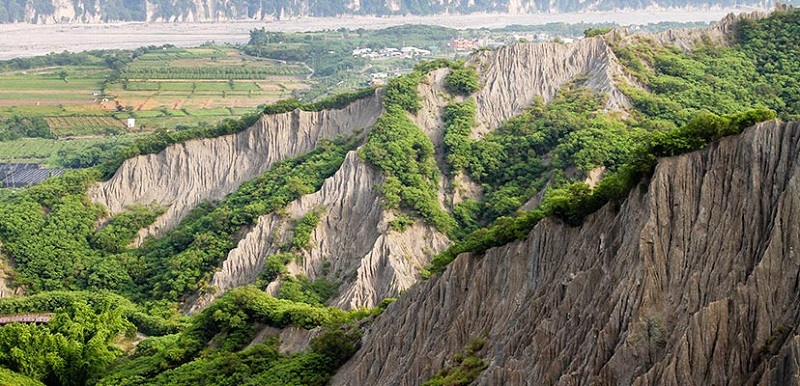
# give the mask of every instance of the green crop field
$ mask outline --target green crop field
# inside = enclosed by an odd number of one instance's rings
[[[292,97],[293,90],[307,90],[310,86],[310,70],[305,64],[250,57],[231,47],[201,47],[192,49],[171,48],[146,52],[112,71],[105,59],[98,56],[82,61],[82,65],[45,65],[23,70],[10,70],[0,73],[0,119],[12,117],[42,117],[56,139],[24,139],[0,143],[0,162],[18,161],[44,163],[56,167],[59,150],[78,152],[88,146],[154,130],[211,125],[252,112],[260,105]],[[128,118],[135,118],[134,128],[127,129]]]
[[[125,130],[125,124],[121,121],[113,117],[105,116],[56,116],[54,117],[44,117],[46,121],[55,135],[60,136],[100,135],[107,134],[117,134]]]

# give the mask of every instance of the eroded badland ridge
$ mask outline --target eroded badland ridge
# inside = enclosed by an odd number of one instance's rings
[[[72,278],[35,281],[25,246],[9,234],[66,208],[76,212],[88,208],[86,249],[104,263],[117,261],[128,277],[122,285],[102,287],[115,276],[87,264],[71,270],[79,279],[88,270],[85,289],[110,289],[156,309],[123,314],[152,338],[97,377],[99,384],[191,384],[192,374],[212,369],[227,382],[261,365],[244,384],[279,384],[282,375],[315,371],[312,384],[355,385],[416,385],[469,371],[462,382],[484,385],[634,385],[731,384],[792,385],[800,380],[800,222],[800,129],[791,95],[781,95],[778,113],[757,102],[725,105],[718,115],[689,105],[683,90],[705,103],[724,99],[735,74],[756,69],[741,44],[740,26],[798,11],[782,6],[773,14],[757,13],[728,17],[709,29],[642,35],[616,29],[570,43],[521,44],[477,52],[466,62],[432,61],[382,87],[317,104],[295,101],[268,107],[252,127],[209,138],[185,137],[121,162],[106,181],[86,177],[80,188],[57,190],[72,201],[26,199],[26,221],[1,222],[3,260],[18,262],[0,267],[0,277],[18,268],[19,287],[0,280],[0,298],[25,288],[34,293],[80,286]],[[138,210],[144,214],[126,240],[111,239],[102,232]],[[759,79],[758,98],[776,98],[778,86]],[[163,303],[181,310],[187,321],[167,323]],[[705,64],[738,66],[720,76]],[[46,184],[38,194],[49,198]]]
[[[489,365],[474,384],[644,384],[792,384],[797,378],[800,337],[795,327],[800,321],[796,305],[800,289],[796,280],[800,267],[796,255],[800,199],[800,124],[772,121],[754,127],[737,137],[724,139],[707,150],[661,161],[647,190],[634,190],[618,211],[608,207],[590,216],[580,228],[550,220],[538,224],[525,240],[490,250],[484,255],[461,255],[441,277],[419,284],[403,295],[365,334],[362,349],[338,372],[332,384],[374,384],[415,385],[447,365],[473,338],[484,337]]]

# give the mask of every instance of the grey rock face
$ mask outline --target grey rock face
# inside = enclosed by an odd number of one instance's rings
[[[320,190],[312,194],[304,196],[287,206],[284,218],[274,213],[260,217],[258,222],[229,254],[221,268],[214,276],[211,283],[217,292],[202,296],[192,307],[195,312],[227,290],[254,282],[268,257],[279,252],[280,246],[291,241],[292,222],[310,211],[322,209],[323,213],[319,223],[312,233],[309,249],[299,252],[303,261],[288,264],[289,273],[306,275],[312,280],[322,277],[341,284],[338,295],[331,304],[344,309],[376,306],[383,298],[395,296],[415,283],[417,271],[448,245],[449,240],[433,228],[418,222],[402,232],[389,230],[390,214],[384,211],[378,188],[383,179],[374,169],[363,162],[354,151],[347,156],[340,170],[324,182]]]
[[[261,116],[256,125],[239,133],[222,137],[196,140],[172,146],[159,153],[135,157],[126,161],[109,181],[99,183],[90,188],[89,195],[92,200],[106,206],[111,214],[121,213],[128,205],[156,203],[167,208],[166,213],[159,217],[153,225],[140,232],[136,246],[148,235],[158,235],[176,226],[191,209],[204,200],[220,199],[232,192],[242,184],[269,169],[274,162],[305,153],[313,149],[321,139],[351,134],[360,129],[368,129],[382,112],[379,96],[377,95],[359,100],[340,110],[327,110],[319,112],[306,112],[298,110],[283,114]]]
[[[337,374],[331,384],[418,385],[445,366],[449,359],[475,337],[488,336],[482,354],[489,365],[475,385],[626,385],[797,384],[800,376],[800,313],[798,309],[800,257],[800,124],[771,121],[748,129],[744,134],[719,141],[706,150],[660,161],[648,188],[634,189],[618,211],[609,206],[590,216],[581,227],[570,227],[548,218],[537,225],[526,239],[487,251],[485,255],[461,254],[442,276],[415,285],[370,326],[363,339],[363,347]]]
[[[6,282],[6,276],[2,269],[0,269],[0,298],[3,298],[12,296],[13,292],[7,287]]]
[[[614,77],[622,74],[622,70],[614,54],[601,36],[580,40],[571,44],[547,43],[520,43],[490,51],[481,52],[475,55],[469,63],[476,66],[481,73],[482,88],[476,94],[478,134],[484,133],[497,127],[500,123],[520,114],[525,108],[529,107],[536,97],[541,97],[545,103],[551,101],[560,88],[580,76],[586,76],[584,84],[595,92],[609,94],[608,107],[612,109],[621,109],[629,104],[626,97],[617,89]]]

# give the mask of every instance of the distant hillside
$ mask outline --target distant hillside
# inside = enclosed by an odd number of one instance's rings
[[[241,1],[219,0],[6,0],[0,2],[0,23],[20,22],[39,23],[128,21],[159,21],[172,22],[179,21],[270,20],[298,16],[381,15],[405,15],[458,14],[486,12],[519,14],[544,12],[606,11],[626,9],[663,8],[701,8],[747,6],[758,7],[772,7],[774,0],[666,0],[662,2],[639,0],[469,0],[249,0]]]

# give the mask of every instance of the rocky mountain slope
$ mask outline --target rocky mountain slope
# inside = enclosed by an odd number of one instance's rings
[[[342,109],[263,115],[254,126],[231,135],[180,142],[191,133],[165,139],[166,133],[144,139],[137,153],[158,152],[125,160],[109,181],[95,182],[115,165],[73,172],[11,195],[0,206],[1,255],[16,263],[0,270],[13,280],[9,288],[29,290],[28,296],[0,301],[3,313],[56,312],[51,325],[2,327],[0,354],[17,351],[52,367],[41,373],[13,357],[0,355],[0,366],[37,379],[77,379],[73,383],[174,385],[284,385],[419,385],[430,379],[490,385],[796,384],[800,373],[800,263],[794,254],[800,243],[800,123],[796,122],[796,59],[777,66],[758,60],[764,57],[795,58],[800,12],[786,8],[758,21],[729,18],[708,30],[641,35],[618,31],[568,44],[522,44],[477,54],[469,62],[429,61],[377,91],[339,96],[336,103],[294,104],[311,110],[351,101]],[[131,355],[120,353],[118,336],[135,328],[148,336]],[[29,333],[59,345],[43,351],[18,339]],[[95,364],[86,373],[63,373],[81,363]],[[235,127],[221,126],[217,132],[239,131],[250,118]],[[286,103],[264,111],[285,111]],[[0,296],[8,293],[0,279]]]
[[[261,217],[256,225],[239,243],[210,282],[216,290],[211,294],[206,294],[192,304],[192,310],[197,311],[227,290],[254,282],[267,257],[279,253],[281,246],[291,241],[292,222],[311,211],[322,211],[320,221],[312,233],[309,246],[300,252],[302,260],[289,262],[288,273],[295,275],[302,274],[312,280],[321,278],[343,283],[331,304],[343,309],[372,308],[385,298],[395,296],[416,282],[419,269],[430,261],[431,257],[445,248],[449,242],[446,236],[419,221],[403,231],[391,231],[389,224],[392,214],[384,210],[378,190],[383,178],[357,156],[355,152],[350,152],[338,172],[326,181],[318,192],[301,197],[288,206],[283,215],[271,214]],[[281,282],[275,281],[268,288],[276,295]]]
[[[685,0],[662,3],[622,0],[597,0],[589,1],[567,0],[538,1],[530,0],[505,0],[488,2],[428,0],[424,1],[400,0],[340,0],[321,2],[300,0],[255,1],[237,2],[225,0],[203,1],[148,0],[139,2],[104,2],[88,0],[49,0],[41,2],[26,2],[22,0],[12,0],[0,5],[0,22],[59,23],[124,21],[173,22],[196,22],[238,20],[270,20],[309,16],[376,15],[380,16],[413,14],[419,15],[484,13],[499,13],[522,14],[532,13],[605,11],[637,9],[696,8],[720,8],[740,6],[751,6],[765,8],[772,6],[776,2],[768,0],[749,0],[745,1],[717,0],[707,1]]]
[[[324,138],[331,139],[341,135],[347,136],[370,127],[382,112],[379,95],[356,101],[342,110],[326,110],[318,112],[293,111],[288,113],[262,116],[254,126],[240,133],[217,138],[196,140],[173,146],[160,153],[135,157],[126,161],[111,179],[93,186],[89,193],[91,199],[106,206],[111,214],[119,213],[132,204],[157,204],[168,209],[152,226],[141,231],[137,244],[147,235],[156,235],[175,226],[193,208],[202,201],[220,199],[233,191],[242,184],[269,169],[274,162],[305,153],[315,148],[319,141]]]
[[[313,210],[321,210],[323,215],[312,233],[310,245],[299,252],[302,258],[288,267],[289,273],[306,275],[311,280],[322,278],[342,284],[332,304],[345,308],[372,307],[384,298],[394,296],[414,283],[419,270],[450,243],[443,234],[419,222],[403,232],[391,231],[392,213],[383,209],[378,189],[384,178],[353,153],[349,155],[339,171],[325,182],[321,190],[296,200],[281,213],[262,216],[254,227],[239,235],[237,247],[231,251],[210,282],[210,287],[190,303],[188,308],[196,312],[229,289],[255,282],[268,257],[279,253],[293,235],[292,226],[299,218]],[[217,138],[196,140],[173,146],[160,153],[135,157],[126,161],[110,180],[96,184],[89,190],[90,198],[108,208],[111,215],[121,213],[129,205],[155,203],[167,210],[152,225],[140,231],[134,245],[139,245],[147,235],[157,236],[173,228],[201,201],[220,199],[237,189],[242,183],[269,169],[274,162],[304,153],[314,148],[320,139],[350,134],[370,128],[383,111],[380,92],[338,110],[315,112],[294,111],[289,113],[263,116],[255,126],[240,133]],[[518,115],[536,99],[551,100],[562,86],[577,79],[590,90],[607,96],[606,109],[624,111],[630,103],[617,87],[617,82],[627,77],[608,43],[601,36],[570,43],[519,44],[476,54],[468,64],[478,70],[481,89],[475,94],[476,124],[471,134],[478,138],[509,118]],[[442,68],[427,75],[417,88],[423,107],[409,117],[434,143],[442,178],[438,193],[441,205],[448,209],[465,198],[480,197],[481,188],[463,173],[450,178],[443,160],[444,110],[449,101],[444,79],[451,70]],[[674,33],[660,38],[667,42],[679,42],[687,47],[703,39],[724,44],[722,32],[737,18],[728,18],[717,26],[698,32]],[[634,39],[620,34],[623,42]]]
[[[649,385],[676,384],[794,384],[800,375],[800,340],[798,308],[800,266],[795,251],[800,245],[800,124],[772,121],[755,126],[739,136],[723,139],[706,150],[660,161],[650,185],[634,190],[617,211],[611,205],[590,216],[581,227],[570,227],[552,219],[540,223],[524,240],[490,250],[484,255],[461,255],[441,276],[413,287],[368,328],[361,350],[339,371],[332,384],[370,384],[415,385],[449,364],[449,359],[475,338],[484,337],[486,345],[481,354],[488,366],[475,384],[552,384]]]
[[[346,282],[334,304],[347,308],[373,306],[383,298],[395,295],[415,282],[418,271],[448,244],[447,237],[420,222],[402,233],[390,231],[388,223],[393,216],[380,207],[378,187],[383,179],[352,153],[339,172],[326,182],[321,191],[300,199],[289,206],[286,218],[273,214],[262,217],[256,226],[245,235],[212,280],[213,294],[202,294],[190,307],[195,311],[229,289],[254,282],[267,257],[278,252],[291,235],[291,223],[313,208],[322,207],[325,213],[300,264],[290,266],[290,274],[303,274],[312,279],[322,277]],[[381,114],[380,95],[357,101],[341,110],[314,112],[295,111],[290,113],[263,116],[254,127],[237,134],[211,139],[194,140],[171,147],[158,154],[140,156],[127,160],[110,180],[94,185],[89,192],[90,198],[108,208],[111,215],[124,211],[130,205],[155,203],[167,209],[151,226],[141,230],[134,245],[139,245],[147,235],[160,235],[173,228],[200,202],[222,198],[246,181],[269,169],[274,162],[309,151],[323,138],[331,138],[369,128]],[[597,37],[570,44],[519,44],[476,56],[471,63],[480,70],[483,87],[476,95],[478,134],[495,127],[502,121],[518,114],[536,98],[551,99],[561,86],[579,77],[584,77],[586,85],[597,92],[609,94],[608,108],[617,110],[627,104],[625,97],[616,89],[614,77],[623,74],[613,54],[603,38]],[[442,113],[447,102],[444,79],[450,70],[440,69],[432,73],[417,87],[424,106],[411,118],[441,151],[443,134]],[[456,201],[445,187],[454,183],[444,178],[439,193],[443,206],[458,202],[462,196],[477,197],[481,189],[462,175],[457,177],[459,188]],[[321,269],[323,262],[331,268],[324,275]],[[511,87],[515,84],[527,84],[531,87]],[[438,164],[445,176],[443,161]]]
[[[628,101],[615,85],[615,76],[624,76],[614,54],[603,38],[599,37],[584,39],[568,45],[556,43],[530,44],[519,44],[490,51],[480,52],[471,59],[471,63],[483,70],[482,87],[476,95],[478,128],[473,132],[480,133],[496,128],[498,124],[518,115],[533,102],[534,98],[539,97],[548,103],[562,86],[578,77],[585,77],[584,84],[593,91],[610,96],[606,105],[612,110],[619,110],[628,105]]]

